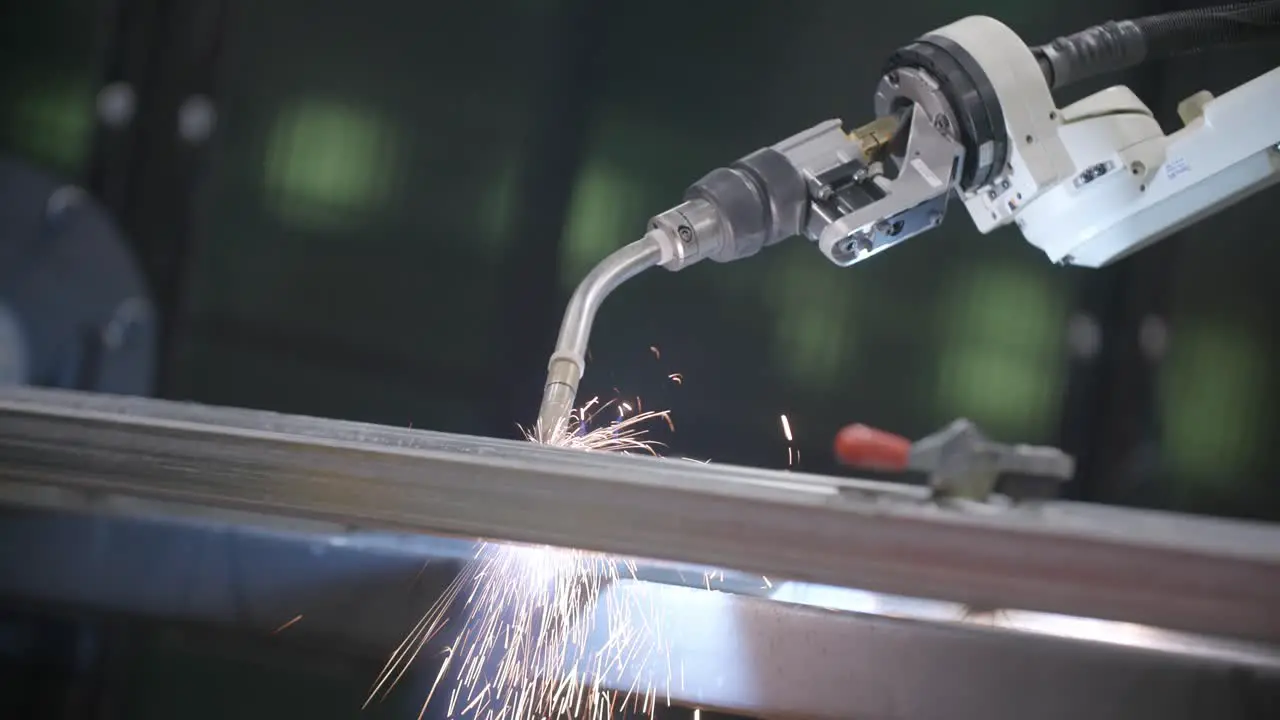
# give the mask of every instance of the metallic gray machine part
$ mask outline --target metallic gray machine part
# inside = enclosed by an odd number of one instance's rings
[[[645,236],[605,258],[581,281],[569,303],[549,366],[536,428],[540,438],[553,438],[569,424],[584,367],[587,344],[596,313],[605,298],[622,283],[648,268],[658,264],[674,272],[707,258],[723,263],[754,255],[763,248],[799,233],[802,224],[807,193],[799,172],[782,152],[767,147],[747,156],[728,167],[712,171],[685,191],[686,202],[652,218]]]
[[[581,376],[585,367],[587,346],[595,316],[603,302],[620,284],[661,261],[661,249],[657,242],[648,236],[616,251],[596,266],[578,286],[571,298],[563,318],[559,336],[548,366],[548,374],[535,431],[543,439],[552,438],[563,432],[573,409]]]
[[[766,247],[795,236],[807,236],[834,263],[845,267],[940,224],[965,151],[956,136],[955,119],[932,77],[920,70],[903,70],[901,87],[895,79],[894,101],[905,97],[907,105],[888,103],[886,116],[852,133],[845,133],[839,120],[827,121],[707,174],[688,188],[682,203],[651,218],[645,237],[605,258],[582,282],[569,304],[549,367],[538,419],[539,437],[551,438],[569,422],[585,363],[586,344],[598,305],[620,284],[653,264],[677,271],[706,259],[724,263],[753,256]]]
[[[958,500],[937,504],[927,489],[660,459],[585,453],[519,443],[160,401],[16,388],[0,390],[0,484],[70,489],[87,497],[120,496],[191,504],[210,514],[243,511],[338,523],[350,528],[391,530],[547,544],[724,568],[772,577],[958,602],[982,608],[1014,608],[1107,619],[1280,645],[1280,529],[1268,525],[1056,502],[1004,506]]]
[[[969,420],[958,419],[942,430],[913,444],[908,463],[910,469],[928,473],[930,486],[942,494],[984,500],[996,490],[1000,476],[1007,473],[1043,478],[1061,482],[1072,479],[1075,469],[1075,459],[1056,448],[1024,445],[1008,445],[991,441]]]
[[[892,180],[883,174],[853,185],[846,192],[874,190],[876,197],[875,202],[847,203],[840,205],[840,212],[833,215],[814,239],[825,256],[838,266],[848,266],[866,259],[877,252],[938,226],[944,218],[948,197],[954,185],[964,153],[964,146],[949,136],[948,124],[939,121],[947,115],[929,116],[922,105],[916,105],[910,112],[905,133],[905,144],[900,154],[890,153],[886,161],[896,167]]]

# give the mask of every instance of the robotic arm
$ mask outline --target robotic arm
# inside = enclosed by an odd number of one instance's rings
[[[706,175],[686,190],[684,202],[652,218],[644,237],[609,256],[586,277],[571,299],[549,368],[537,430],[544,438],[563,431],[574,403],[592,321],[601,301],[621,283],[655,264],[676,271],[708,258],[722,263],[743,258],[797,234],[808,238],[835,264],[847,267],[942,223],[951,197],[959,199],[981,233],[1012,223],[1053,262],[1097,268],[1129,255],[1280,180],[1280,67],[1215,98],[1202,91],[1178,106],[1185,127],[1166,136],[1145,104],[1128,87],[1112,87],[1062,109],[1055,105],[1052,90],[1089,77],[1215,45],[1280,37],[1280,1],[1248,3],[1103,24],[1036,48],[1029,47],[1011,30],[991,17],[969,17],[929,33],[893,54],[873,98],[877,119],[848,133],[840,120],[827,121]]]

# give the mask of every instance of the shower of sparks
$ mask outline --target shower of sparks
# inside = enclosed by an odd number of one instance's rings
[[[683,376],[679,373],[671,373],[667,378],[678,385],[683,385]]]
[[[633,412],[631,404],[621,401],[611,401],[601,404],[598,398],[594,398],[579,410],[573,411],[565,424],[554,431],[549,438],[543,439],[541,428],[521,429],[527,440],[543,444],[591,452],[612,452],[626,454],[643,454],[656,455],[661,444],[648,438],[647,425],[660,418],[674,432],[674,424],[668,411],[649,411]],[[596,425],[593,421],[612,406],[616,408],[618,416],[612,423]]]
[[[661,617],[644,593],[604,594],[609,583],[636,576],[634,562],[603,554],[569,549],[482,543],[474,557],[392,654],[371,691],[365,705],[388,694],[431,640],[447,631],[455,639],[445,648],[443,663],[422,706],[420,720],[433,700],[447,701],[448,717],[481,720],[538,720],[546,718],[601,720],[614,717],[625,708],[653,717],[660,703],[670,704],[671,668],[669,647],[663,640]],[[560,431],[545,439],[536,431],[524,431],[530,441],[585,451],[656,454],[657,443],[646,438],[646,424],[658,418],[671,422],[666,412],[643,412],[627,415],[630,404],[590,402]],[[612,405],[624,416],[594,428],[591,421]],[[446,676],[456,679],[450,692],[440,687]]]

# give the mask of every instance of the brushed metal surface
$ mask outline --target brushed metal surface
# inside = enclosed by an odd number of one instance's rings
[[[1280,714],[1280,651],[1105,623],[1091,639],[936,620],[947,615],[934,603],[790,583],[773,586],[770,598],[626,580],[604,588],[585,653],[599,653],[609,641],[608,607],[644,607],[629,620],[660,628],[655,638],[663,653],[637,653],[603,684],[623,692],[652,683],[659,702],[764,718],[926,720],[930,718],[1152,720],[1268,720]],[[164,502],[106,499],[71,510],[53,499],[7,494],[0,508],[0,597],[68,609],[79,618],[87,611],[140,619],[197,623],[338,645],[378,658],[387,655],[474,553],[473,543],[390,533],[354,533],[324,523],[294,522],[242,515],[217,523]],[[423,653],[406,683],[392,697],[413,718],[435,678],[447,633]],[[428,717],[445,717],[443,704],[429,710]]]
[[[669,651],[643,655],[609,680],[614,687],[655,685],[656,694],[686,706],[724,709],[770,719],[839,720],[951,720],[958,717],[991,720],[1134,720],[1253,719],[1274,718],[1280,711],[1280,655],[1243,650],[1227,654],[1203,653],[1193,647],[1155,649],[952,623],[937,623],[809,607],[759,598],[629,581],[609,586],[601,606],[639,604],[653,609],[645,615],[662,618],[661,639]],[[597,631],[593,651],[610,641]]]
[[[1006,507],[968,503],[936,507],[917,488],[674,460],[581,453],[520,443],[161,401],[15,388],[0,390],[0,481],[54,485],[94,496],[104,494],[177,501],[216,510],[235,510],[334,522],[350,528],[383,529],[550,544],[727,568],[787,579],[967,603],[1118,620],[1280,644],[1280,530],[1268,525],[1056,502]]]

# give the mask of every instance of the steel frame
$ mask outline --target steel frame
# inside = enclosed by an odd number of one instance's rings
[[[4,482],[70,488],[90,498],[119,495],[199,506],[206,513],[241,511],[335,523],[354,529],[375,529],[546,544],[728,568],[778,578],[959,602],[981,607],[1017,608],[1121,621],[1280,644],[1280,529],[1269,525],[1055,502],[1010,506],[970,503],[937,506],[916,488],[664,459],[579,453],[521,443],[171,402],[29,389],[0,390],[0,477]]]
[[[663,653],[641,655],[605,684],[623,690],[652,681],[661,703],[737,712],[755,717],[842,720],[849,717],[980,717],[998,720],[1073,718],[1181,720],[1209,716],[1226,720],[1273,717],[1280,704],[1280,652],[1236,643],[1204,642],[1149,630],[1136,639],[1115,636],[1099,642],[981,625],[905,618],[902,614],[923,615],[918,601],[879,597],[880,609],[897,617],[850,611],[836,589],[776,585],[773,598],[627,580],[606,588],[600,607],[642,605],[662,621]],[[55,608],[167,622],[223,626],[313,646],[332,645],[372,657],[388,654],[473,553],[471,542],[385,533],[355,533],[338,524],[220,511],[213,520],[203,511],[162,502],[116,497],[87,498],[81,491],[0,483],[0,597]],[[441,640],[421,658],[415,677],[396,697],[415,711],[436,673]],[[598,652],[607,641],[600,615],[585,652]]]

